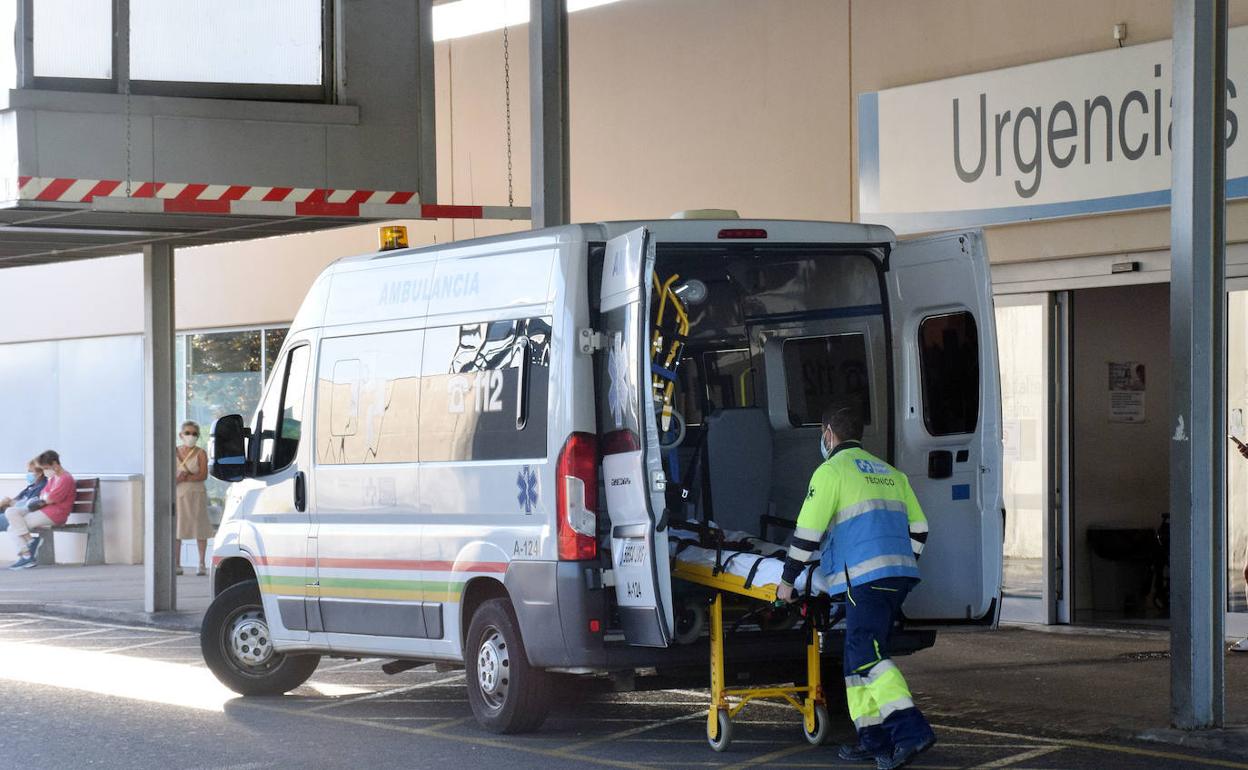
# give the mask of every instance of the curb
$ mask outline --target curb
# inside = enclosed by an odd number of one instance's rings
[[[51,602],[47,603],[29,602],[0,602],[0,614],[21,613],[39,613],[62,617],[115,623],[125,625],[134,625],[167,630],[198,633],[200,627],[201,613],[195,612],[165,612],[151,613],[136,611],[110,609],[93,606]]]
[[[1188,731],[1172,728],[1159,728],[1136,733],[1132,736],[1136,740],[1159,744],[1167,744],[1200,751],[1229,754],[1241,757],[1248,757],[1248,731],[1242,726],[1201,731]]]

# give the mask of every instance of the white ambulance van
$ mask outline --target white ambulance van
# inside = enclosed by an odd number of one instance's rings
[[[995,623],[1002,572],[1001,424],[993,310],[988,265],[979,233],[966,232],[901,242],[884,226],[816,222],[694,218],[580,225],[341,259],[319,276],[296,315],[253,420],[223,416],[214,427],[214,476],[232,481],[215,543],[212,604],[201,626],[204,658],[221,681],[242,694],[275,694],[295,689],[313,673],[321,656],[394,658],[396,668],[429,661],[464,665],[473,712],[484,727],[503,733],[534,729],[543,721],[555,681],[576,674],[640,684],[647,674],[707,670],[707,642],[689,631],[698,609],[670,573],[669,537],[678,521],[692,519],[785,542],[818,461],[819,411],[831,398],[856,397],[866,410],[865,446],[909,474],[932,528],[921,566],[923,580],[904,606],[910,625],[895,642],[903,651],[929,646],[935,633],[913,625]],[[742,627],[732,644],[734,676],[780,679],[804,658],[800,632],[761,624]],[[834,638],[824,654],[840,654]]]

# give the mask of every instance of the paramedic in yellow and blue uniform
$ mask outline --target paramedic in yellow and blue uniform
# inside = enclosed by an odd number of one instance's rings
[[[856,404],[841,402],[831,405],[822,416],[821,450],[825,459],[812,476],[808,494],[798,518],[777,597],[791,602],[794,584],[807,564],[819,555],[819,568],[830,578],[829,594],[846,594],[846,629],[844,671],[849,712],[858,732],[858,746],[841,746],[838,756],[847,761],[875,761],[879,770],[901,767],[932,746],[936,739],[929,723],[915,705],[905,679],[889,655],[890,633],[907,593],[919,582],[918,557],[928,536],[927,522],[906,475],[862,449],[863,418]]]

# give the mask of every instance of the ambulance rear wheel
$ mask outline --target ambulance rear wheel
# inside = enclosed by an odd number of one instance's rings
[[[319,664],[320,654],[286,654],[275,650],[263,608],[257,582],[253,580],[238,583],[223,590],[211,603],[201,624],[201,649],[206,665],[220,681],[230,689],[245,696],[280,695],[297,688],[311,676]]]
[[[719,710],[716,727],[716,734],[712,734],[712,731],[708,724],[708,742],[712,749],[717,752],[725,752],[730,745],[732,737],[732,723],[729,714],[726,710]]]
[[[816,705],[814,710],[815,722],[815,727],[813,732],[806,729],[805,724],[805,720],[803,718],[803,733],[806,739],[811,745],[818,746],[823,744],[829,731],[830,721],[829,715],[825,706],[821,703]]]
[[[482,603],[473,615],[465,643],[465,662],[470,705],[477,720],[482,727],[496,733],[518,733],[536,730],[545,721],[552,699],[553,679],[549,674],[530,666],[511,603],[504,599],[492,599]]]

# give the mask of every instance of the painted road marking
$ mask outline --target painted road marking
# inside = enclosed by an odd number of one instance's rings
[[[576,752],[588,747],[637,735],[664,727],[689,721],[700,718],[705,720],[706,712],[697,712],[663,720],[657,721],[637,727],[612,733],[592,739],[579,742],[560,748],[560,752]]]
[[[811,750],[817,747],[804,742],[756,757],[748,760],[727,766],[726,770],[736,770],[770,763],[774,761]]]
[[[531,746],[517,740],[502,740],[440,732],[437,725],[426,728],[408,727],[392,723],[371,721],[367,719],[347,717],[322,711],[302,710],[294,711],[255,702],[243,701],[242,706],[283,714],[294,714],[356,726],[387,730],[428,737],[471,745],[532,754],[545,757],[630,770],[645,769],[647,765],[590,756],[564,753],[557,750]],[[451,720],[450,725],[457,724],[466,720]]]
[[[1022,735],[1008,732],[959,727],[947,725],[933,725],[934,729],[989,736],[1028,740],[1063,746],[1069,748],[1083,748],[1127,755],[1188,762],[1210,766],[1232,768],[1239,770],[1248,770],[1248,763],[1164,751],[1075,739],[1064,739]]]
[[[398,694],[452,683],[464,681],[464,676],[461,672],[447,677],[426,682],[383,690],[360,696],[337,700],[305,710],[308,711],[319,711],[346,706],[357,703],[391,697]]]
[[[1036,748],[1011,756],[976,765],[975,768],[989,769],[990,768],[1002,768],[1007,767],[1031,760],[1046,755],[1065,750],[1064,746],[1050,746]]]

